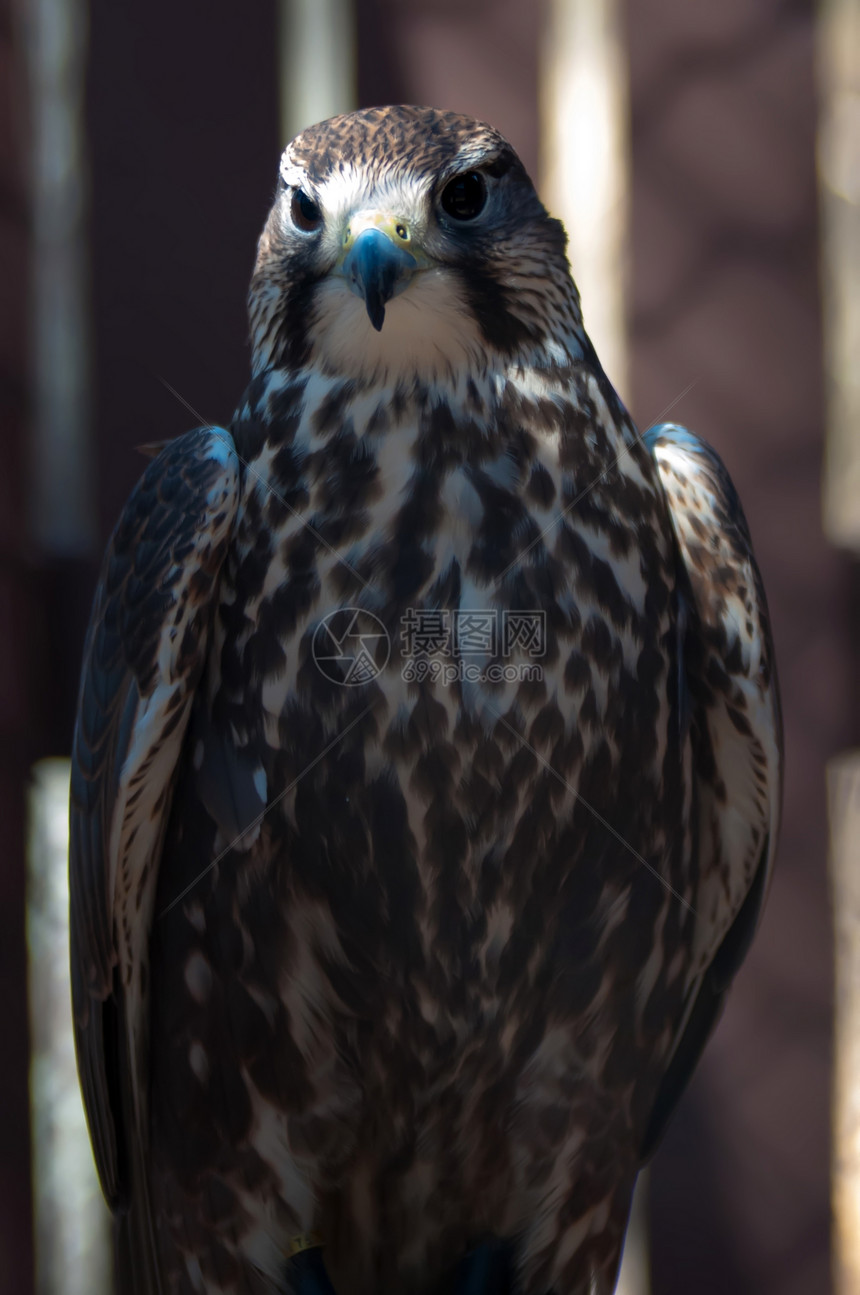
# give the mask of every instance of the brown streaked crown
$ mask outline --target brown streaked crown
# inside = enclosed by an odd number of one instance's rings
[[[304,169],[312,182],[318,182],[338,166],[351,165],[383,170],[403,168],[434,175],[454,159],[466,166],[497,154],[499,158],[521,167],[515,151],[505,138],[491,126],[461,114],[421,106],[394,105],[370,108],[332,118],[303,130],[286,148],[285,160]]]

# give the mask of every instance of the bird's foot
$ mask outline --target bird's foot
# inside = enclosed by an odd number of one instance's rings
[[[288,1288],[290,1295],[336,1295],[323,1263],[321,1246],[316,1245],[302,1249],[287,1260]]]
[[[514,1252],[512,1242],[493,1240],[481,1244],[469,1252],[455,1269],[451,1295],[513,1295],[514,1285]]]

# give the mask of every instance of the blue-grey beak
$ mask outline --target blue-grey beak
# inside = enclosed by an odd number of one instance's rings
[[[361,231],[348,247],[342,266],[342,271],[352,291],[364,299],[370,321],[375,330],[381,331],[384,320],[386,303],[405,288],[418,263],[415,257],[404,248],[397,245],[388,234],[378,227],[370,227]]]

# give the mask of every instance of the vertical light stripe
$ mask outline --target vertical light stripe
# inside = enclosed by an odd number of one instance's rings
[[[30,796],[26,919],[31,1042],[30,1086],[33,1139],[33,1175],[37,1295],[91,1295],[111,1290],[111,1256],[108,1212],[98,1184],[78,1083],[70,1008],[67,857],[68,834],[69,760],[47,760],[35,765]]]
[[[286,143],[301,129],[339,113],[351,111],[356,107],[355,36],[355,18],[352,0],[279,0],[280,90],[282,143]]]
[[[634,1194],[620,1274],[615,1295],[649,1295],[650,1285],[649,1222],[648,1189],[648,1170],[640,1172]]]
[[[860,751],[842,755],[829,763],[827,773],[829,812],[831,831],[830,864],[835,933],[835,1045],[834,1049],[832,1191],[835,1295],[856,1295],[860,1288]]]
[[[30,80],[33,133],[32,191],[33,203],[32,324],[31,348],[34,365],[34,419],[30,460],[32,485],[30,518],[33,539],[43,552],[56,556],[77,557],[91,552],[97,535],[94,500],[92,423],[89,396],[89,345],[85,202],[87,179],[84,118],[84,90],[88,8],[84,0],[35,0],[23,10]]]
[[[619,0],[548,0],[541,73],[541,194],[550,211],[563,220],[569,237],[568,256],[581,296],[584,324],[611,381],[625,401],[628,396],[625,296],[628,256],[629,189],[628,66],[623,39],[623,18]],[[637,1185],[616,1295],[648,1295],[650,1287],[647,1206],[647,1174],[641,1174]]]
[[[831,542],[860,554],[860,4],[855,0],[824,0],[818,11],[818,69],[820,109],[818,151],[822,238],[821,269],[827,418],[823,486],[823,528]],[[831,883],[834,903],[835,987],[832,1190],[835,1295],[855,1295],[860,1289],[860,843],[860,752],[841,754],[828,765]]]
[[[860,4],[855,0],[825,0],[819,11],[818,67],[821,109],[818,142],[818,156],[823,240],[822,265],[824,352],[827,388],[827,426],[824,485],[824,529],[832,542],[860,553]]]
[[[618,0],[549,0],[543,46],[541,122],[541,194],[551,212],[563,220],[569,236],[568,255],[581,296],[585,326],[607,373],[623,400],[627,393],[627,362],[624,307],[627,247],[629,173],[627,63],[622,37],[622,19]]]

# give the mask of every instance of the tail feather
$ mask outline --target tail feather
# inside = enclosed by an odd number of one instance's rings
[[[162,1295],[163,1290],[158,1269],[151,1224],[147,1205],[148,1197],[144,1197],[144,1202],[135,1203],[126,1212],[115,1215],[115,1249],[116,1295]]]

